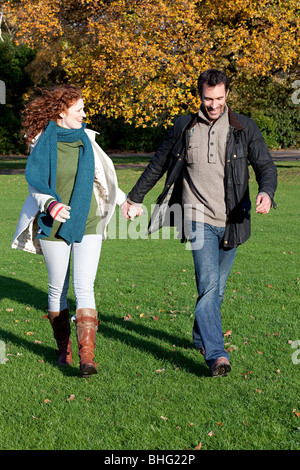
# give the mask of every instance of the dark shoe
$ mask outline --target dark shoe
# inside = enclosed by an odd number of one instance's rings
[[[229,362],[227,358],[223,357],[220,357],[215,361],[211,367],[212,376],[215,377],[227,376],[227,373],[231,371],[231,367]]]

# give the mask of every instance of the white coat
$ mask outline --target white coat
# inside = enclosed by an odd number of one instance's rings
[[[95,166],[94,181],[94,192],[102,219],[102,233],[103,239],[105,239],[106,229],[115,209],[116,205],[121,205],[126,199],[126,195],[118,186],[117,178],[114,166],[112,161],[96,142],[95,138],[96,132],[89,129],[84,130],[90,139],[94,153]],[[43,211],[45,202],[52,196],[40,192],[36,189],[29,185],[29,193],[23,205],[15,234],[10,248],[17,249],[37,254],[42,254],[40,244],[36,237],[39,229],[37,221],[39,213]]]

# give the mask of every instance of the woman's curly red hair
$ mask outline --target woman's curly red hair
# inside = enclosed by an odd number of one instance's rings
[[[23,127],[27,144],[29,145],[36,136],[45,129],[49,121],[56,121],[61,113],[65,111],[77,101],[82,98],[82,94],[80,88],[72,85],[65,85],[61,86],[58,86],[50,90],[41,90],[41,95],[32,100],[26,107],[24,111]]]

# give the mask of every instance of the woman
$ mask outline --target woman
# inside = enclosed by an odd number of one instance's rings
[[[70,318],[67,297],[69,282],[71,252],[73,263],[73,283],[76,301],[76,328],[80,362],[81,375],[85,377],[97,373],[94,357],[95,342],[98,323],[94,292],[94,283],[100,255],[102,241],[105,237],[106,227],[114,211],[116,204],[121,205],[127,197],[118,187],[116,175],[112,162],[95,141],[95,132],[86,129],[83,120],[85,115],[81,90],[73,86],[61,86],[49,91],[44,91],[26,107],[24,125],[27,141],[31,148],[31,152],[28,158],[25,174],[29,189],[29,194],[23,206],[17,229],[12,244],[12,248],[43,254],[49,275],[48,317],[52,326],[59,353],[58,365],[72,364],[72,349],[70,335]]]

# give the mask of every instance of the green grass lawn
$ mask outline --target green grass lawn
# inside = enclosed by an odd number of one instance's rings
[[[59,369],[56,364],[55,345],[49,323],[43,318],[47,305],[47,275],[43,257],[9,249],[27,188],[23,175],[0,175],[1,208],[0,235],[1,254],[0,349],[7,359],[0,366],[0,449],[115,450],[194,450],[201,442],[202,450],[300,450],[300,401],[299,396],[300,346],[293,348],[300,339],[299,316],[299,188],[300,162],[279,162],[279,185],[275,198],[278,208],[265,216],[252,213],[252,235],[250,240],[238,249],[237,257],[227,285],[222,311],[225,342],[231,356],[232,372],[225,378],[212,378],[201,356],[193,349],[192,331],[196,293],[191,252],[176,239],[109,239],[104,242],[95,287],[97,305],[101,321],[95,353],[99,374],[89,379],[82,379],[79,374],[75,328],[71,329],[75,362],[72,367]],[[141,170],[118,170],[119,186],[126,192],[130,190]],[[149,209],[163,186],[161,181],[146,197],[145,204]],[[255,202],[256,187],[252,172],[250,182],[253,206]],[[74,295],[71,287],[69,297],[71,307],[74,311]]]

